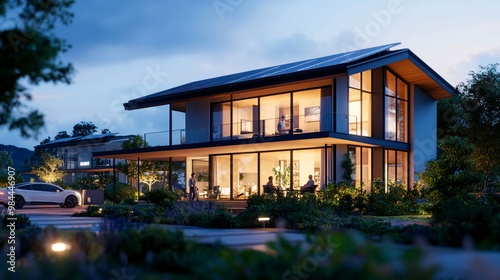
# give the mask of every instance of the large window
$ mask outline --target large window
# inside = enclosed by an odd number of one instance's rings
[[[229,155],[224,155],[218,156],[213,157],[214,170],[213,175],[214,186],[218,186],[220,189],[220,193],[221,197],[229,198],[230,196],[231,175],[230,168],[231,164]]]
[[[246,138],[251,138],[254,134],[258,134],[258,101],[257,97],[252,99],[248,99],[236,101],[233,102],[233,138],[237,139]]]
[[[386,115],[385,120],[385,139],[402,142],[408,142],[408,132],[407,134],[408,126],[408,85],[403,81],[389,71],[386,71],[385,103],[385,111]]]
[[[290,158],[290,151],[280,151],[276,152],[269,152],[261,153],[260,158],[260,177],[261,187],[268,182],[268,177],[272,176],[274,185],[279,187],[281,189],[289,189],[291,181]],[[263,189],[261,189],[261,193],[263,193]]]
[[[354,181],[356,186],[361,186],[363,191],[371,192],[372,170],[372,152],[371,148],[363,147],[358,147],[350,146],[348,152],[349,150],[349,156],[351,160],[355,167],[354,173],[352,178]]]
[[[287,94],[282,94],[263,97],[260,100],[260,118],[262,126],[261,128],[262,132],[261,135],[268,136],[270,135],[287,134],[291,131],[291,110],[290,106],[291,102],[289,93],[285,93]],[[281,122],[283,124],[283,128],[280,132],[278,129],[278,124]]]
[[[364,136],[371,136],[371,102],[372,83],[371,70],[368,70],[361,73],[357,73],[349,76],[349,133]]]
[[[231,122],[231,107],[230,102],[225,102],[223,103],[218,103],[213,105],[212,110],[212,140],[214,141],[225,140],[230,138],[231,128],[230,124]]]
[[[258,156],[256,152],[251,154],[239,154],[233,155],[233,198],[236,199],[247,199],[250,195],[258,193]]]
[[[292,123],[294,131],[315,132],[320,130],[321,110],[320,105],[321,89],[311,89],[313,90],[308,90],[296,92],[293,93],[293,114]]]
[[[314,88],[316,89],[303,90],[290,93],[284,93],[254,98],[242,99],[217,103],[212,104],[211,113],[211,140],[216,141],[234,139],[250,138],[260,136],[269,136],[284,135],[296,133],[318,132],[322,121],[326,123],[327,118],[322,115],[321,100],[322,88]],[[327,113],[329,108],[323,108]],[[331,93],[331,88],[330,90],[325,92]]]
[[[389,181],[407,183],[408,181],[408,153],[403,151],[390,150],[386,150],[385,160],[386,162],[386,174],[387,182]]]
[[[321,180],[325,177],[323,177],[321,172],[322,150],[318,149],[308,149],[306,150],[301,150],[293,151],[292,179],[293,189],[300,190],[300,187],[306,184],[309,179],[309,175],[313,176],[313,180],[315,181],[315,185],[321,186]]]

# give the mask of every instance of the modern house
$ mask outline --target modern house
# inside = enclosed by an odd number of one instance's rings
[[[308,181],[309,175],[313,175],[315,182],[320,188],[333,181],[340,181],[345,173],[341,163],[349,156],[355,165],[354,180],[363,190],[370,191],[372,179],[381,178],[386,182],[397,180],[412,186],[415,172],[423,171],[425,162],[436,157],[437,100],[455,96],[454,88],[408,49],[389,50],[398,43],[338,54],[193,82],[132,100],[124,104],[126,111],[159,106],[170,130],[160,133],[147,135],[149,140],[154,135],[158,146],[139,149],[110,151],[94,153],[94,157],[136,160],[161,160],[186,162],[186,177],[193,172],[204,175],[199,178],[207,189],[216,186],[230,199],[240,199],[254,193],[262,193],[269,176],[273,176],[275,184],[287,189],[298,189]]]
[[[113,159],[105,158],[93,158],[93,152],[100,152],[121,150],[123,142],[131,138],[133,136],[118,136],[117,133],[108,133],[105,134],[82,136],[63,138],[35,146],[35,152],[43,151],[48,152],[64,161],[62,169],[66,174],[64,181],[65,184],[70,184],[79,178],[86,175],[106,172],[110,173],[114,171]],[[124,174],[118,173],[118,180],[125,183],[127,179]],[[119,162],[115,160],[115,165]]]

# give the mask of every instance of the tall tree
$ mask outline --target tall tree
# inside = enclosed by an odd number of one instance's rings
[[[88,122],[82,121],[79,123],[74,125],[73,129],[72,134],[73,137],[78,136],[86,136],[91,135],[98,131],[96,126],[91,122]]]
[[[485,196],[488,189],[492,171],[500,165],[500,74],[497,69],[499,64],[492,64],[485,66],[480,66],[480,72],[470,72],[470,79],[465,82],[460,84],[458,88],[461,93],[460,99],[462,107],[464,124],[464,132],[469,141],[475,148],[471,154],[477,169],[483,174],[483,196]]]
[[[62,180],[65,174],[61,169],[64,163],[62,159],[58,158],[47,153],[43,153],[40,155],[40,159],[36,165],[32,167],[32,172],[39,177],[42,181],[50,183],[56,182]]]
[[[43,114],[37,110],[29,107],[26,104],[32,97],[26,85],[37,85],[43,82],[64,83],[70,84],[73,71],[72,65],[61,60],[59,55],[67,51],[70,46],[62,39],[54,35],[54,29],[57,24],[67,25],[72,21],[73,15],[69,10],[74,0],[0,0],[0,21],[4,23],[0,27],[0,126],[8,126],[10,130],[19,130],[22,137],[36,137],[44,124]]]

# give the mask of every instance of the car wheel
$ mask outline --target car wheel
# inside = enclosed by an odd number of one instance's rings
[[[65,201],[65,206],[69,208],[71,208],[75,207],[78,203],[78,201],[76,197],[74,196],[68,196]]]
[[[20,209],[25,205],[25,201],[23,197],[19,195],[16,195],[14,198],[15,206],[14,204],[15,209]]]

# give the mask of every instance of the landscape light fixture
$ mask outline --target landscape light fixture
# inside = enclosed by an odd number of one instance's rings
[[[271,219],[268,217],[259,217],[258,220],[260,222],[262,222],[263,226],[264,229],[265,227],[265,223],[269,221]]]
[[[57,243],[53,243],[51,247],[52,251],[57,252],[62,252],[70,249],[70,246],[68,244],[61,242],[55,242]]]

